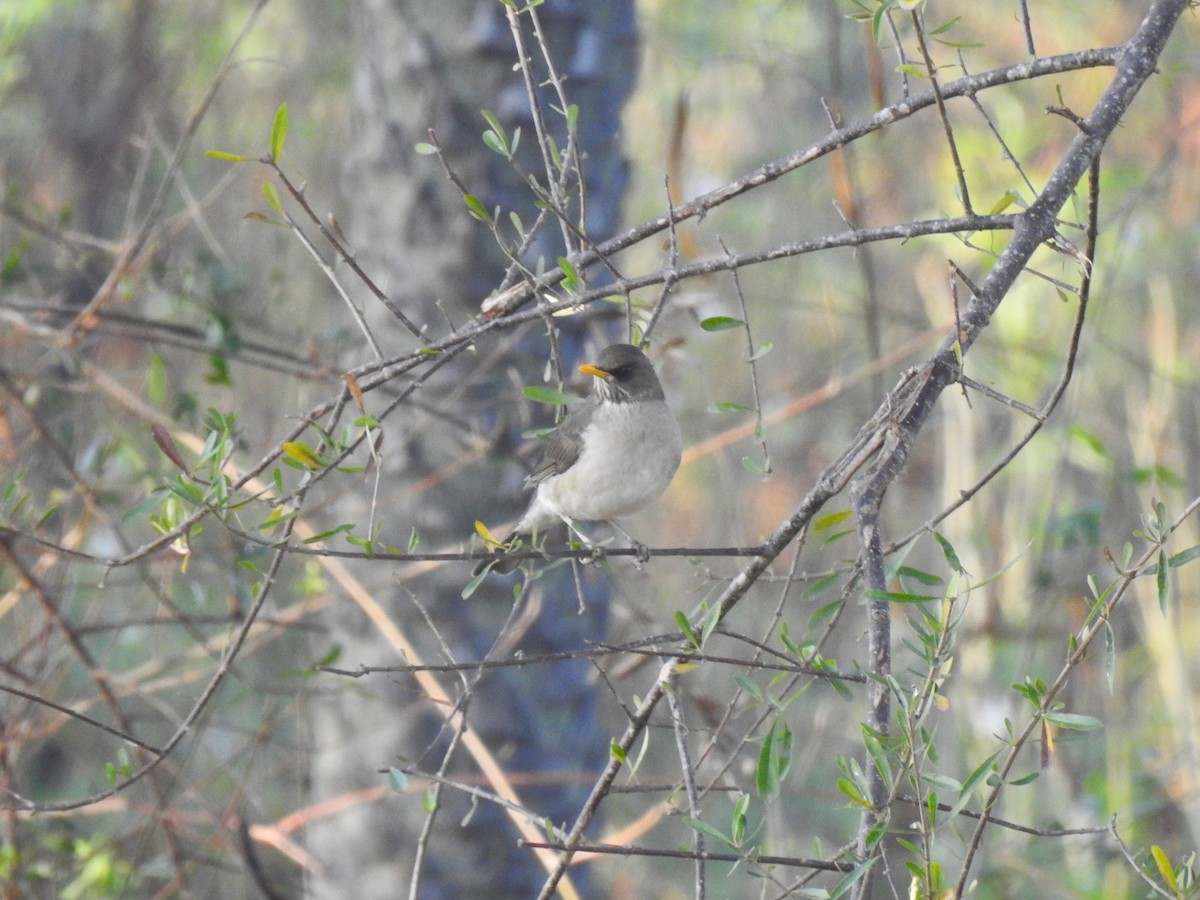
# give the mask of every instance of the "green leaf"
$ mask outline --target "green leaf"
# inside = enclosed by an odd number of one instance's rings
[[[225,356],[219,353],[209,354],[208,360],[210,367],[204,377],[205,383],[216,385],[227,385],[232,384]]]
[[[675,622],[686,640],[693,647],[698,649],[701,645],[699,639],[694,630],[691,623],[685,614],[681,611],[676,611],[675,616]]]
[[[966,805],[978,786],[986,780],[993,766],[1004,751],[998,750],[985,759],[968,777],[959,793],[959,797],[951,808],[948,818],[952,819],[958,815]]]
[[[809,621],[809,629],[815,628],[840,612],[845,602],[841,597],[815,610]]]
[[[1081,731],[1085,732],[1097,730],[1103,727],[1103,723],[1094,717],[1076,714],[1053,712],[1048,712],[1043,715],[1045,720],[1065,730]]]
[[[850,779],[843,777],[839,777],[836,783],[838,788],[856,805],[869,808],[870,804],[865,799],[854,783]]]
[[[928,77],[924,67],[914,64],[902,64],[895,67],[897,73],[905,74],[917,78],[924,78]]]
[[[947,564],[953,571],[963,575],[967,574],[961,563],[960,559],[950,542],[942,535],[935,531],[933,534],[935,539],[941,548]]]
[[[623,764],[627,762],[627,755],[624,749],[616,741],[610,742],[610,756],[617,761]]]
[[[814,532],[819,532],[827,530],[851,518],[853,514],[851,510],[842,510],[822,517],[815,521],[813,525]]]
[[[460,593],[461,598],[465,600],[470,598],[487,577],[491,570],[494,561],[489,563],[476,575],[474,575]]]
[[[268,203],[280,219],[284,219],[285,215],[279,195],[275,185],[271,182],[264,182],[263,187],[263,193]]]
[[[280,104],[275,116],[271,137],[271,158],[273,162],[278,163],[282,155],[288,127],[288,106],[285,102]]]
[[[938,35],[944,33],[952,28],[961,20],[962,16],[956,16],[943,24],[927,32],[930,35]]]
[[[878,738],[864,727],[864,742],[873,765],[883,782],[888,793],[892,790],[894,776],[887,754]]]
[[[502,148],[499,152],[506,154],[508,141],[506,131],[501,124],[499,120],[493,113],[486,109],[482,109],[481,114],[498,140]]]
[[[480,200],[475,196],[471,194],[466,194],[463,198],[466,205],[471,215],[478,220],[485,223],[490,223],[491,219],[486,209]]]
[[[872,854],[868,859],[860,863],[842,878],[826,896],[826,900],[837,900],[847,894],[856,883],[862,879],[875,863],[878,857]],[[886,4],[881,4],[880,8],[886,8]]]
[[[715,412],[754,412],[753,408],[730,401],[720,401],[711,405],[710,409]]]
[[[747,813],[751,797],[743,792],[735,803],[731,818],[733,846],[741,847],[745,836]]]
[[[998,200],[989,211],[988,215],[996,215],[1002,212],[1014,203],[1017,198],[1017,194],[1009,189]]]
[[[426,142],[419,142],[414,145],[414,151],[421,155],[434,155],[438,153],[438,148],[433,144]]]
[[[949,776],[937,773],[926,773],[922,776],[925,781],[930,783],[949,790],[957,795],[962,793],[963,785],[955,779]]]
[[[769,475],[771,471],[769,465],[765,462],[761,461],[749,456],[743,456],[741,461],[744,467],[753,474],[760,476],[764,476]]]
[[[500,155],[508,157],[507,148],[497,134],[493,131],[489,129],[482,132],[482,140],[487,147]]]
[[[320,534],[305,539],[302,543],[307,544],[317,543],[328,539],[338,534],[352,531],[354,527],[354,523],[344,523]]]
[[[1184,565],[1200,557],[1200,545],[1197,545],[1173,555],[1168,560],[1168,565],[1173,568]]]
[[[223,151],[213,150],[206,151],[206,156],[213,159],[234,162],[246,162],[257,161],[252,157]]]
[[[901,566],[897,571],[897,575],[903,577],[912,579],[928,586],[935,586],[943,583],[943,579],[937,575],[920,570],[907,566]]]
[[[313,669],[325,666],[329,666],[333,664],[341,657],[343,649],[341,645],[336,643],[331,646],[329,650],[313,664]]]
[[[838,578],[837,573],[832,573],[821,578],[814,582],[805,589],[801,596],[801,600],[806,600],[815,595],[823,591],[832,584],[836,582]]]
[[[713,316],[705,319],[700,322],[700,327],[704,330],[710,332],[714,332],[742,327],[746,324],[743,321],[738,319],[726,316]]]
[[[565,405],[576,399],[559,391],[547,387],[534,385],[523,388],[522,395],[535,402],[553,405]]]
[[[760,686],[745,672],[736,672],[733,677],[734,682],[742,691],[750,696],[758,702],[765,705],[767,703],[767,699]]]
[[[898,603],[920,603],[944,599],[939,595],[924,595],[902,592],[896,592],[872,589],[864,592],[864,596],[869,600],[884,601]]]
[[[406,792],[408,784],[408,776],[400,770],[394,767],[390,767],[388,777],[389,785],[394,792],[402,794]]]
[[[1076,441],[1087,448],[1098,456],[1106,458],[1110,455],[1103,441],[1098,436],[1076,424],[1072,424],[1068,430],[1069,435]]]
[[[154,353],[150,359],[147,374],[147,393],[151,403],[157,406],[163,406],[167,398],[167,369],[164,356],[160,353]]]
[[[1161,847],[1156,844],[1151,846],[1150,852],[1160,876],[1169,889],[1177,896],[1181,896],[1178,883],[1168,857]]]
[[[790,769],[794,742],[792,732],[783,720],[776,720],[768,731],[760,751],[756,775],[756,784],[760,798],[770,800],[779,794],[782,783]]]
[[[694,830],[703,835],[731,847],[736,846],[730,838],[706,823],[691,817],[685,817],[686,824]]]
[[[560,269],[564,274],[563,285],[566,290],[572,291],[580,285],[580,280],[577,272],[573,264],[565,257],[559,257],[557,261]]]
[[[1168,611],[1169,595],[1169,570],[1168,561],[1164,550],[1160,548],[1158,556],[1156,579],[1157,593],[1161,614],[1165,617]]]

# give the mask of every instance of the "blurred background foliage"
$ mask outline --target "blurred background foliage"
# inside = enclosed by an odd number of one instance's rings
[[[171,153],[252,11],[250,2],[7,2],[0,11],[0,255],[0,488],[4,523],[99,556],[120,556],[154,537],[155,488],[179,474],[148,437],[149,420],[204,437],[211,409],[237,414],[228,447],[243,466],[263,456],[361,353],[354,325],[289,232],[245,217],[266,210],[259,171],[205,158],[205,149],[263,154],[277,105],[291,108],[286,164],[317,208],[343,215],[345,162],[356,139],[348,111],[354,6],[349,0],[268,3],[242,43],[173,180],[161,241],[122,276],[116,298],[83,346],[52,335],[95,290],[155,193]],[[940,527],[976,584],[1002,573],[970,594],[943,710],[934,716],[940,771],[961,780],[996,748],[1004,721],[1024,714],[1013,683],[1055,676],[1087,608],[1087,576],[1106,572],[1104,550],[1130,541],[1156,498],[1177,515],[1200,488],[1200,260],[1200,24],[1187,14],[1153,78],[1104,152],[1101,229],[1093,296],[1073,383],[1051,422],[1016,461]],[[889,243],[794,257],[738,272],[753,340],[774,347],[757,365],[767,415],[831,384],[838,389],[770,422],[768,478],[742,462],[765,458],[753,435],[711,443],[750,419],[715,403],[755,404],[742,330],[704,333],[699,318],[744,315],[728,274],[683,282],[655,337],[657,359],[692,452],[668,494],[635,525],[651,546],[752,545],[775,526],[875,408],[900,371],[927,354],[954,323],[947,258],[979,280],[1006,237],[1001,233]],[[238,824],[278,824],[318,800],[308,790],[310,707],[367,687],[315,673],[317,662],[375,663],[326,638],[318,612],[338,605],[336,591],[312,559],[285,565],[284,587],[198,731],[163,768],[161,782],[67,814],[5,817],[0,873],[12,896],[156,896],[186,857],[196,895],[255,896],[237,850]],[[623,120],[631,177],[624,220],[631,225],[744,174],[900,97],[892,37],[877,45],[852,4],[640,0],[641,73]],[[1074,675],[1066,708],[1104,721],[1103,731],[1058,736],[1057,751],[1032,786],[1008,791],[998,814],[1039,829],[1116,825],[1131,848],[1160,845],[1174,862],[1193,853],[1200,830],[1197,573],[1195,564],[1174,569],[1167,610],[1147,578],[1114,620],[1116,667],[1111,687],[1099,652]],[[264,553],[209,522],[193,542],[187,567],[169,553],[123,570],[23,547],[21,557],[89,646],[143,739],[160,744],[206,678],[251,595]],[[902,122],[678,229],[684,260],[760,249],[842,230],[956,213],[961,208],[951,161],[931,113]],[[1074,133],[1047,105],[1087,112],[1112,74],[1101,67],[984,92],[978,99],[1022,169],[1008,160],[979,111],[964,99],[949,105],[976,210],[1030,201]],[[816,856],[847,841],[858,815],[835,787],[835,755],[859,756],[861,706],[816,683],[786,708],[798,747],[781,802],[751,807],[769,853]],[[992,465],[1030,424],[1020,412],[983,398],[947,394],[887,501],[889,539],[919,529]],[[1105,834],[1051,838],[999,832],[978,862],[980,897],[1123,897],[1146,889]],[[11,696],[0,703],[3,785],[35,801],[68,800],[103,788],[118,745],[83,724]],[[966,363],[969,376],[1036,408],[1059,376],[1076,304],[1046,278],[1024,277]],[[10,684],[103,719],[95,688],[8,563],[0,574],[0,644]],[[619,563],[613,641],[660,633],[736,572],[737,560],[667,560],[635,574]],[[954,22],[932,46],[944,80],[1028,58],[1016,3],[931,3],[926,21]],[[1146,11],[1142,2],[1029,3],[1039,56],[1123,42]],[[686,897],[683,864],[637,861],[601,871],[611,897]],[[850,671],[865,653],[859,605],[852,599],[823,653]],[[688,676],[687,695],[718,718],[732,690],[730,669],[711,665]],[[816,536],[797,563],[806,583],[856,554],[852,535],[825,544]],[[794,587],[782,614],[793,636],[813,634],[812,616],[836,598],[837,583],[802,599]],[[729,624],[756,635],[784,589],[764,582]],[[759,897],[757,880],[713,866],[713,896]],[[906,554],[905,564],[948,578],[938,545],[925,536]],[[627,273],[661,266],[667,243],[652,240],[620,258]],[[1076,261],[1044,249],[1034,263],[1047,278],[1078,283]],[[639,779],[672,782],[676,763],[665,740],[648,757]],[[896,673],[919,668],[903,625],[896,627]],[[404,548],[413,524],[383,517],[381,542]],[[677,816],[659,824],[658,845],[685,843],[691,832]],[[327,499],[372,488],[358,475],[326,483]],[[632,794],[605,809],[612,822],[639,815],[643,802]],[[1176,552],[1200,541],[1194,518],[1171,541]],[[733,804],[717,794],[705,811],[722,823]],[[734,778],[749,777],[753,748],[731,767]],[[396,806],[396,815],[421,815],[415,796]]]

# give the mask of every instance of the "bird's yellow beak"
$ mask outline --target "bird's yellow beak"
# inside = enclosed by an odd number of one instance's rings
[[[597,367],[592,364],[588,363],[580,366],[578,371],[595,377],[606,378],[610,377],[610,373]]]

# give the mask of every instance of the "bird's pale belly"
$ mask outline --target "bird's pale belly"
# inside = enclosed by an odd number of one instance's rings
[[[664,405],[648,414],[644,407],[637,416],[632,416],[627,406],[615,405],[602,411],[603,421],[594,422],[588,429],[603,428],[608,439],[601,448],[585,437],[582,455],[569,470],[538,485],[540,499],[557,514],[575,520],[608,520],[635,512],[657,499],[670,483],[680,463],[682,444],[676,422]]]

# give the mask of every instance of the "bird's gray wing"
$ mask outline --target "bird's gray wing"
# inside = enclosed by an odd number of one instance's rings
[[[595,404],[594,400],[590,399],[573,410],[548,436],[542,457],[537,466],[526,479],[525,484],[527,488],[535,486],[549,477],[561,474],[566,471],[578,460],[582,447],[582,434],[591,420]]]

